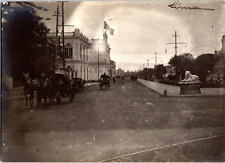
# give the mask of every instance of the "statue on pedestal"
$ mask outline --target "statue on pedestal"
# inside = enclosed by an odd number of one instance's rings
[[[193,75],[189,72],[191,71],[186,71],[185,73],[185,77],[182,81],[188,82],[189,81],[199,81],[199,77],[197,75]]]
[[[186,71],[185,74],[185,78],[178,83],[180,86],[180,94],[183,95],[193,94],[197,94],[201,93],[200,89],[200,85],[201,83],[198,76],[197,75],[193,75],[189,72],[191,71]]]

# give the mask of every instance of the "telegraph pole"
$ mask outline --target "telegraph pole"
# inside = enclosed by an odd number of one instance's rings
[[[53,16],[56,16],[56,43],[55,46],[56,46],[55,53],[55,68],[57,71],[57,64],[58,50],[58,40],[59,42],[58,35],[58,28],[59,24],[58,26],[59,14],[59,6],[57,3],[57,10],[56,15],[54,13]],[[60,47],[60,44],[59,45]]]
[[[110,75],[109,73],[110,77],[111,79],[112,77],[112,72],[111,63],[111,59],[110,62]]]
[[[65,58],[65,40],[64,36],[65,32],[64,27],[67,26],[72,27],[75,25],[65,25],[64,22],[64,3],[62,0],[62,10],[61,8],[62,14],[59,12],[59,4],[57,4],[57,10],[56,14],[53,14],[53,16],[56,16],[56,50],[55,61],[57,64],[58,50],[59,46],[60,48],[60,52],[64,53],[62,54],[63,68],[64,70],[65,68],[65,63],[66,65]],[[58,27],[61,26],[62,26],[62,32],[61,30],[62,38],[62,43],[60,40],[59,32]],[[61,21],[62,21],[60,25],[59,23],[59,16],[63,17],[62,18]],[[62,52],[61,50],[61,42],[62,44]],[[57,65],[56,68],[57,70]]]
[[[177,55],[177,53],[178,45],[176,44],[188,44],[186,42],[182,42],[178,43],[177,40],[177,38],[179,35],[178,36],[175,30],[175,35],[172,36],[175,37],[175,42],[173,43],[165,43],[168,44],[174,44],[175,45],[174,49],[175,47],[175,55]]]
[[[58,50],[58,22],[59,10],[59,6],[57,3],[57,7],[56,20],[56,48],[55,61],[55,67],[57,70],[57,64]]]
[[[99,45],[98,45],[98,80],[99,80]],[[98,43],[99,44],[99,43]]]
[[[65,54],[64,41],[64,3],[62,0],[62,33],[63,47],[63,71],[65,68]]]
[[[175,50],[175,55],[177,55],[177,47],[178,49],[177,44],[177,40],[178,34],[177,36],[176,32],[175,30],[175,35],[172,36],[175,37],[175,48],[174,46]]]
[[[155,50],[155,67],[157,64],[157,52]]]
[[[148,70],[149,68],[149,59],[147,59],[147,60]]]

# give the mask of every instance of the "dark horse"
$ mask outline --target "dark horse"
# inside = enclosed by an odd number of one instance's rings
[[[54,86],[52,84],[52,80],[48,78],[47,78],[46,74],[42,73],[41,76],[40,81],[39,79],[40,86],[38,95],[38,99],[36,100],[40,101],[37,103],[40,104],[43,98],[44,100],[44,104],[47,108],[48,104],[48,98],[49,100],[50,105],[51,103],[54,95],[53,88]]]
[[[38,92],[39,88],[39,83],[37,79],[33,80],[30,78],[29,73],[29,72],[27,73],[23,73],[24,77],[24,92],[26,103],[26,109],[28,109],[32,107],[34,102],[34,95],[35,91]],[[29,106],[28,104],[29,101]]]

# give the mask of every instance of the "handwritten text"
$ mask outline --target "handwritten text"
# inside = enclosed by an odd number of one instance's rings
[[[185,7],[181,5],[182,4],[178,2],[180,1],[176,1],[172,3],[173,4],[168,5],[168,7],[176,9],[188,9],[195,10],[193,9],[204,10],[209,10],[214,11],[214,9],[208,8],[193,7]]]

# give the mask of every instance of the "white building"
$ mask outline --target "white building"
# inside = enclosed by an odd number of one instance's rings
[[[70,77],[75,77],[84,79],[87,81],[98,80],[100,76],[104,73],[108,75],[110,75],[110,50],[111,50],[109,45],[107,42],[107,35],[105,32],[103,35],[103,39],[92,39],[90,40],[85,36],[81,33],[79,29],[74,29],[76,30],[72,33],[64,36],[65,48],[65,53],[66,67],[68,67],[72,70],[70,73]],[[52,39],[54,39],[54,36],[51,36]]]
[[[90,70],[90,80],[94,80],[98,79],[104,72],[106,75],[110,75],[110,69],[111,71],[110,64],[110,50],[111,50],[109,45],[107,42],[107,36],[105,32],[102,39],[91,39],[90,42],[90,46],[89,50],[90,58],[89,62]]]
[[[68,66],[72,69],[71,74],[70,72],[71,77],[76,77],[81,78],[87,80],[89,80],[88,75],[89,77],[89,55],[88,50],[90,46],[90,44],[87,37],[86,37],[81,33],[79,29],[75,29],[75,30],[72,34],[64,36],[65,48],[65,53],[66,67],[68,67]]]
[[[219,80],[221,85],[225,86],[225,36],[224,34],[221,40],[222,44],[222,49],[218,52],[214,52],[216,53],[214,54],[219,56],[219,60],[214,66],[214,68],[212,74],[210,74],[207,78],[208,81],[217,81]]]

